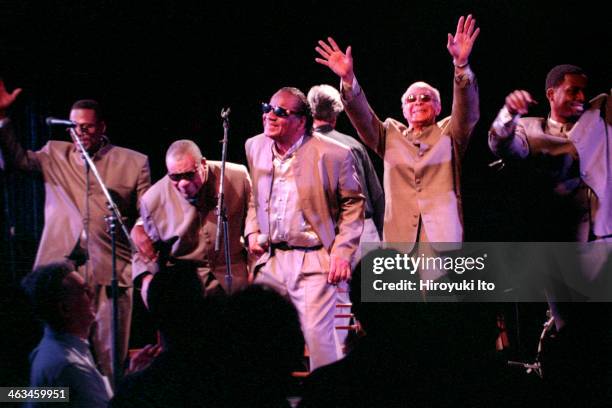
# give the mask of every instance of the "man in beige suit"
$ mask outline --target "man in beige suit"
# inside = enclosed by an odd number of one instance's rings
[[[549,118],[523,117],[535,101],[529,92],[522,90],[515,90],[506,97],[505,103],[492,125],[489,134],[489,144],[494,154],[505,159],[523,159],[532,158],[542,172],[546,173],[559,200],[563,200],[568,204],[564,211],[564,219],[560,220],[565,226],[562,236],[548,237],[552,241],[572,241],[585,242],[612,238],[612,170],[608,165],[611,159],[610,136],[610,113],[612,104],[606,95],[600,95],[587,105],[585,91],[588,81],[586,74],[580,67],[565,64],[556,66],[548,73],[545,86],[550,108]]]
[[[522,90],[515,90],[506,97],[505,103],[491,127],[489,134],[489,145],[496,155],[505,159],[530,159],[552,190],[552,198],[548,205],[556,209],[553,230],[543,223],[537,227],[545,231],[544,239],[554,242],[597,242],[603,244],[592,247],[604,247],[606,242],[612,242],[612,138],[612,104],[608,95],[600,95],[587,104],[585,92],[588,82],[586,74],[580,67],[564,64],[550,69],[545,82],[546,95],[551,111],[547,118],[533,117],[523,117],[535,101],[529,92]],[[566,317],[558,304],[552,302],[551,306],[557,329],[563,329]],[[603,277],[601,268],[594,267],[584,270],[584,279],[594,282]]]
[[[219,290],[228,291],[224,277],[226,272],[225,252],[222,240],[219,252],[214,251],[217,223],[216,207],[220,181],[220,162],[206,160],[197,145],[192,140],[177,140],[169,147],[166,156],[167,175],[154,184],[141,199],[140,206],[141,222],[134,227],[131,234],[140,251],[134,262],[134,280],[141,289],[145,303],[148,285],[159,266],[181,262],[191,262],[196,265],[206,293],[212,293]],[[241,240],[248,208],[251,199],[251,183],[246,166],[226,162],[224,188],[228,222],[232,281],[232,292],[247,286],[246,250]]]
[[[600,302],[580,303],[580,294],[602,289],[609,300],[610,276],[610,265],[612,254],[612,95],[601,94],[586,104],[587,74],[580,67],[564,64],[553,67],[546,76],[545,90],[550,109],[549,117],[523,117],[536,101],[527,90],[515,90],[508,95],[489,132],[489,146],[495,154],[507,160],[518,159],[530,159],[551,188],[552,198],[546,205],[556,209],[552,232],[544,221],[538,228],[545,231],[544,239],[554,242],[573,241],[589,244],[579,245],[581,268],[572,267],[556,260],[555,254],[548,257],[561,278],[570,276],[574,279],[551,279],[546,293],[558,336],[544,346],[542,361],[545,379],[555,393],[563,394],[566,400],[594,406],[605,401],[604,405],[609,404],[609,391],[612,385],[610,375],[610,354],[612,339],[609,328],[612,315],[610,303]],[[587,366],[590,375],[577,379],[575,373]],[[574,299],[573,303],[557,301],[570,299]],[[575,293],[569,289],[579,288]]]
[[[385,216],[383,233],[385,242],[403,244],[402,249],[410,252],[415,242],[460,242],[463,238],[460,187],[460,164],[472,131],[479,117],[479,101],[475,77],[468,64],[468,59],[479,32],[472,17],[460,17],[455,35],[448,34],[447,47],[454,64],[454,91],[452,115],[436,123],[436,117],[442,112],[439,91],[425,82],[416,82],[409,86],[401,99],[403,114],[409,126],[391,118],[381,121],[369,105],[364,92],[358,83],[353,70],[353,60],[350,46],[343,53],[332,38],[328,38],[328,43],[321,41],[316,49],[322,58],[316,58],[317,62],[330,68],[341,80],[341,91],[345,110],[363,142],[380,155],[384,161]]]
[[[79,269],[86,281],[94,289],[96,302],[96,323],[92,337],[96,358],[104,374],[111,375],[111,319],[110,287],[112,276],[111,240],[104,217],[109,214],[105,197],[93,175],[87,170],[81,154],[71,142],[50,140],[38,151],[24,150],[17,141],[5,112],[19,93],[18,89],[9,94],[5,88],[4,83],[0,80],[0,146],[8,165],[19,170],[42,174],[45,188],[45,223],[34,266],[65,260],[78,254],[86,257],[87,263]],[[115,202],[126,221],[129,229],[138,216],[137,202],[151,184],[148,160],[146,156],[135,151],[112,145],[105,135],[106,126],[98,103],[92,100],[84,100],[75,102],[70,112],[70,120],[76,123],[76,130]],[[119,340],[121,356],[125,357],[127,353],[132,304],[131,249],[127,240],[119,230],[117,234],[116,256],[119,285]]]
[[[311,370],[341,358],[334,333],[334,317],[337,293],[334,284],[351,278],[350,261],[357,247],[363,227],[364,211],[364,199],[350,149],[328,138],[312,132],[312,120],[308,102],[304,94],[296,88],[285,87],[276,92],[268,103],[262,104],[264,133],[247,140],[246,153],[253,182],[255,206],[249,214],[245,233],[248,237],[250,253],[261,256],[257,262],[255,282],[269,285],[291,299],[298,311],[305,338],[310,354]]]
[[[353,137],[339,132],[335,129],[338,118],[344,109],[339,92],[330,85],[322,84],[311,87],[307,96],[313,116],[313,127],[316,132],[347,146],[354,155],[356,169],[359,176],[362,189],[365,199],[365,211],[364,230],[360,239],[360,243],[378,243],[382,238],[384,215],[384,207],[385,203],[383,190],[373,164],[364,145]],[[353,266],[361,259],[361,252],[359,248],[353,261]]]

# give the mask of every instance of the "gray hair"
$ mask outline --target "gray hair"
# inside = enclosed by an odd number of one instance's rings
[[[196,162],[200,162],[203,157],[200,149],[193,141],[186,139],[181,139],[183,140],[178,140],[172,143],[168,149],[166,155],[166,162],[170,158],[177,160],[181,158],[186,155],[190,155]]]
[[[341,100],[340,93],[332,86],[325,84],[321,84],[312,87],[308,93],[307,99],[310,105],[313,116],[315,119],[330,122],[336,119],[339,114],[344,110]]]
[[[423,88],[427,89],[433,93],[438,104],[442,105],[441,104],[440,94],[438,90],[432,86],[425,82],[420,81],[416,82],[415,82],[409,86],[401,98],[401,104],[403,105],[405,102],[405,100],[409,94],[411,94],[413,89],[416,88]]]

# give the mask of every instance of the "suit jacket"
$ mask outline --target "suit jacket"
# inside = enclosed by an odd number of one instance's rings
[[[354,156],[356,169],[360,179],[361,185],[365,199],[365,218],[372,218],[376,226],[379,235],[382,239],[384,216],[385,199],[383,190],[373,164],[364,145],[354,138],[350,136],[337,131],[331,127],[331,124],[317,128],[317,132],[336,141],[349,147]]]
[[[300,207],[307,222],[311,225],[329,254],[349,261],[357,248],[363,227],[364,213],[364,198],[355,168],[353,156],[348,148],[330,139],[316,133],[305,137],[302,144],[297,150],[293,169],[297,184]],[[268,215],[273,175],[273,140],[262,134],[246,140],[246,154],[253,182],[254,198],[254,207],[249,210],[245,235],[259,231],[264,234],[269,234],[269,219]],[[266,261],[264,257],[259,263]]]
[[[596,199],[595,213],[592,217],[592,231],[595,236],[602,237],[612,235],[612,92],[608,95],[600,95],[591,101],[591,106],[581,117],[569,133],[569,138],[574,144],[578,153],[581,179],[595,193]]]
[[[146,233],[160,250],[160,260],[177,260],[192,261],[200,267],[209,268],[220,283],[225,286],[224,276],[226,268],[225,251],[222,239],[220,252],[215,253],[214,249],[217,225],[217,215],[215,211],[217,201],[220,177],[220,162],[207,160],[208,178],[200,191],[197,205],[190,204],[176,189],[166,175],[153,185],[142,198],[140,204],[140,212]],[[247,274],[246,253],[242,240],[247,210],[252,199],[250,178],[245,166],[226,162],[225,177],[225,205],[227,210],[230,250],[231,268],[234,279],[234,288],[246,285]],[[134,278],[146,271],[154,272],[157,267],[152,268],[136,256],[133,271]]]
[[[84,162],[72,143],[61,141],[48,141],[43,148],[37,151],[24,150],[18,143],[10,126],[0,129],[0,145],[10,166],[21,170],[42,173],[45,189],[45,223],[35,262],[35,266],[52,262],[63,261],[74,249],[82,234],[85,214],[86,181]],[[150,186],[150,171],[147,157],[135,151],[107,144],[94,155],[93,159],[101,177],[123,216],[129,229],[138,215],[137,202]],[[110,285],[112,277],[111,240],[104,217],[109,214],[105,197],[92,173],[89,178],[90,193],[89,256],[95,284]],[[118,227],[116,234],[117,275],[121,286],[131,286],[131,247]]]
[[[602,94],[592,100],[589,107],[566,135],[567,137],[552,135],[546,131],[546,118],[527,117],[519,119],[513,132],[507,137],[501,137],[492,130],[489,134],[489,145],[496,155],[507,158],[531,158],[536,161],[538,166],[547,172],[555,185],[555,192],[561,195],[571,194],[582,181],[594,194],[594,202],[591,216],[577,221],[586,224],[583,228],[574,226],[577,241],[587,241],[589,232],[599,237],[612,235],[612,96]]]
[[[364,92],[360,89],[353,99],[343,91],[345,110],[363,142],[379,154],[384,161],[384,187],[386,198],[384,224],[384,241],[394,243],[415,243],[418,239],[419,218],[430,242],[461,242],[463,238],[463,228],[460,183],[461,159],[466,149],[472,131],[479,117],[479,102],[476,81],[467,75],[457,75],[454,80],[454,95],[451,115],[418,134],[400,122],[390,118],[382,122],[369,105]]]

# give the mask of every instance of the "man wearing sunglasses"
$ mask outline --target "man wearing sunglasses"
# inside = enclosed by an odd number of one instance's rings
[[[269,102],[262,105],[264,133],[246,141],[246,153],[253,182],[255,207],[249,213],[245,234],[248,238],[251,253],[260,257],[255,266],[255,282],[270,285],[291,300],[297,309],[310,355],[310,368],[314,369],[337,360],[341,357],[334,332],[334,318],[337,295],[335,284],[350,278],[350,263],[358,244],[363,227],[364,199],[351,152],[347,147],[312,131],[312,119],[307,99],[301,91],[295,88],[285,87],[276,92]]]
[[[22,171],[41,174],[45,188],[45,223],[34,266],[65,260],[69,258],[86,264],[78,269],[95,292],[96,322],[92,336],[93,347],[103,374],[111,376],[112,372],[111,343],[111,309],[110,288],[112,276],[112,262],[111,239],[104,217],[109,214],[106,200],[93,175],[86,176],[85,162],[75,144],[64,141],[50,140],[38,151],[25,150],[18,142],[6,112],[21,90],[17,89],[9,94],[0,79],[0,146],[8,166]],[[147,157],[135,151],[112,145],[106,135],[106,126],[99,104],[92,100],[81,100],[74,103],[70,112],[70,120],[76,123],[76,130],[118,207],[129,228],[138,216],[137,202],[150,186],[150,171]],[[131,250],[130,245],[121,233],[116,233],[116,264],[119,283],[119,328],[118,333],[122,357],[127,356],[127,350],[132,307]]]
[[[197,145],[192,140],[179,140],[172,143],[166,154],[167,175],[154,184],[140,200],[141,221],[132,230],[131,234],[141,254],[135,257],[133,275],[136,286],[141,288],[141,293],[146,305],[146,296],[149,283],[159,267],[184,262],[196,264],[206,294],[227,290],[225,279],[226,265],[224,247],[216,253],[214,249],[217,225],[216,207],[220,180],[220,162],[206,160]],[[241,241],[248,207],[251,199],[251,183],[246,166],[226,162],[224,188],[228,222],[232,281],[232,292],[245,287],[247,283],[246,251]]]
[[[442,112],[439,92],[426,82],[416,82],[409,86],[401,99],[403,113],[408,125],[391,118],[381,121],[369,105],[364,93],[354,74],[352,53],[350,45],[344,53],[332,38],[328,38],[328,42],[320,41],[316,50],[322,58],[316,58],[317,62],[328,67],[341,78],[341,92],[346,112],[363,142],[378,153],[384,159],[384,185],[386,204],[384,227],[384,241],[407,244],[411,250],[415,242],[461,242],[463,237],[460,190],[460,161],[465,151],[472,131],[479,117],[479,102],[475,77],[468,64],[468,59],[479,31],[475,26],[475,20],[471,16],[459,18],[455,35],[448,34],[447,48],[453,60],[454,68],[452,115],[436,123],[436,117]]]

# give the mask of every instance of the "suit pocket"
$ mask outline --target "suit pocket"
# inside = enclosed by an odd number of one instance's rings
[[[326,274],[329,272],[330,262],[330,257],[326,249],[322,248],[312,251],[304,251],[304,258],[302,268],[302,274],[311,274],[322,273]]]

